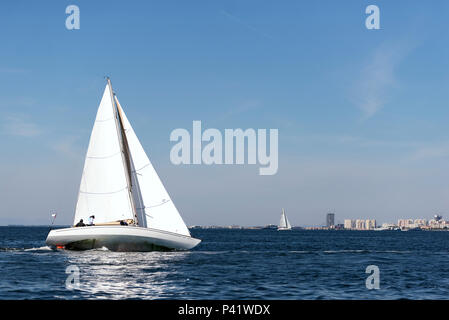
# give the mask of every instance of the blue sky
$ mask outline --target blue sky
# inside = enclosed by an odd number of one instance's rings
[[[226,224],[258,225],[277,222],[283,206],[294,225],[318,225],[324,223],[327,210],[335,210],[337,222],[347,218],[375,218],[380,222],[395,221],[399,218],[429,218],[438,211],[449,218],[449,107],[449,40],[447,35],[449,7],[448,1],[176,1],[98,1],[13,1],[0,3],[0,146],[3,154],[0,160],[0,223],[48,224],[50,210],[57,210],[59,223],[71,223],[90,132],[105,83],[104,76],[109,75],[119,98],[144,147],[188,225],[199,224]],[[274,128],[279,129],[279,170],[275,176],[258,176],[258,165],[210,166],[174,166],[169,159],[171,130],[178,128],[191,129],[193,120],[201,120],[204,128]],[[67,30],[65,8],[71,4],[80,6],[81,30]],[[367,30],[365,9],[370,3],[380,7],[380,30]]]

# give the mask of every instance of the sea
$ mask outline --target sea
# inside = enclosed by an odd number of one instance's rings
[[[202,239],[200,245],[189,251],[149,252],[112,252],[106,248],[84,251],[53,250],[45,245],[49,227],[15,227],[0,227],[0,299],[213,299],[309,300],[314,299],[449,299],[449,232],[413,231],[403,232],[397,231],[294,230],[288,231],[240,229],[191,229],[192,236]]]

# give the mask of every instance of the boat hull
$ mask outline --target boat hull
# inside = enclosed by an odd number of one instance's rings
[[[105,247],[112,251],[156,251],[179,250],[189,250],[199,244],[201,240],[191,237],[161,230],[131,226],[88,226],[84,227],[76,227],[51,230],[47,237],[46,242],[48,246],[58,248],[63,248],[71,250],[86,250]]]

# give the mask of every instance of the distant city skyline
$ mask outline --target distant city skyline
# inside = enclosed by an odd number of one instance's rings
[[[85,155],[96,112],[105,84],[104,76],[110,76],[119,99],[143,146],[187,225],[258,225],[277,224],[283,207],[292,225],[299,226],[326,225],[326,213],[335,212],[335,223],[343,223],[344,219],[374,219],[380,222],[394,222],[401,218],[428,218],[437,213],[449,218],[449,42],[447,38],[449,2],[369,1],[287,1],[283,2],[237,1],[159,2],[137,1],[133,3],[79,0],[72,3],[55,1],[0,4],[0,40],[0,149],[0,224],[50,224],[52,211],[59,212],[55,224],[72,224]],[[276,175],[259,176],[259,165],[174,165],[170,160],[170,133],[177,128],[192,130],[192,121],[201,121],[203,129],[277,129],[279,133],[279,155]],[[367,30],[365,8],[373,3],[380,8],[380,30]],[[81,12],[80,29],[66,29],[66,6],[76,4]]]

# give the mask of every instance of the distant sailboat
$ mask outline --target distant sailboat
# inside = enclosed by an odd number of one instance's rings
[[[201,240],[193,238],[147,156],[112,89],[109,77],[98,109],[87,152],[78,196],[73,225],[77,224],[80,220],[87,221],[90,216],[95,216],[95,225],[51,230],[45,243],[53,247],[79,250],[106,247],[111,250],[124,251],[144,251],[174,249],[187,250],[196,246]]]
[[[282,209],[281,217],[279,225],[277,230],[279,231],[286,230],[291,230],[292,228],[290,222],[289,222],[285,213],[284,209]]]

